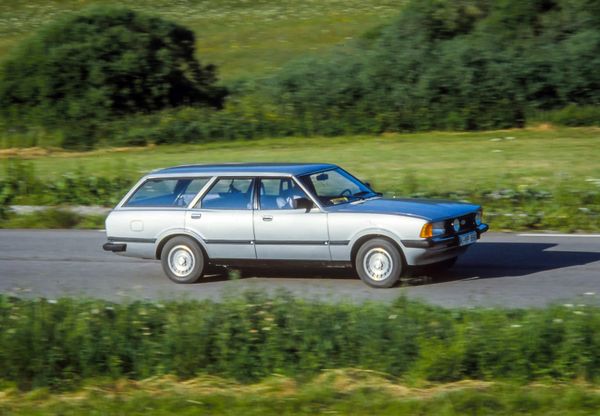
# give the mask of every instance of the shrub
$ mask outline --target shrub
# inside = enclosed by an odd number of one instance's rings
[[[260,380],[274,373],[300,378],[312,376],[325,369],[354,367],[384,372],[392,376],[439,381],[449,381],[461,379],[508,379],[522,382],[550,378],[561,380],[584,379],[597,382],[600,372],[600,360],[596,353],[600,345],[600,310],[596,307],[585,306],[524,310],[495,310],[491,309],[447,310],[400,298],[391,304],[340,304],[298,300],[284,294],[271,297],[261,293],[254,292],[226,299],[222,303],[186,301],[160,303],[140,302],[117,304],[103,301],[64,299],[58,301],[9,299],[0,295],[0,379],[16,382],[22,387],[48,386],[62,388],[79,384],[82,379],[94,377],[127,377],[138,379],[166,373],[188,378],[200,374],[213,374],[245,382]]]
[[[567,0],[525,2],[518,0],[491,2],[483,0],[440,1],[436,0],[416,0],[408,3],[397,19],[387,26],[369,34],[369,42],[348,46],[350,51],[288,64],[273,80],[272,96],[291,118],[298,118],[301,131],[307,134],[337,134],[350,131],[374,132],[443,129],[469,130],[519,127],[525,124],[525,115],[540,110],[547,111],[571,105],[584,106],[598,106],[600,102],[600,74],[596,69],[600,64],[600,33],[597,16],[598,2],[593,0],[573,3]],[[595,112],[590,111],[589,116],[577,117],[571,123],[595,123]]]
[[[43,181],[37,177],[32,164],[15,158],[7,164],[4,178],[0,179],[0,208],[6,216],[9,204],[57,205],[65,204],[76,205],[95,205],[110,206],[116,204],[132,186],[138,175],[137,173],[132,173],[132,166],[121,166],[117,163],[116,170],[120,174],[114,178],[91,175],[84,168],[62,175],[58,178],[51,181]]]
[[[548,122],[556,125],[573,126],[587,126],[600,125],[600,106],[584,106],[570,105],[561,109],[543,112],[538,112],[532,115],[532,123]]]
[[[122,8],[106,7],[95,7],[59,20],[44,28],[17,48],[3,64],[0,73],[0,107],[4,116],[16,123],[22,118],[27,121],[36,120],[46,125],[65,128],[66,134],[64,145],[71,147],[81,146],[88,147],[93,144],[99,121],[126,114],[141,112],[150,112],[165,108],[186,105],[205,105],[218,108],[222,106],[226,90],[216,85],[215,66],[200,64],[195,57],[195,37],[193,32],[175,23]]]

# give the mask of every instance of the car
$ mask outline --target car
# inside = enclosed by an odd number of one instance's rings
[[[103,246],[104,250],[131,257],[160,260],[165,274],[175,283],[194,283],[200,279],[211,265],[237,267],[276,265],[313,265],[335,267],[352,267],[363,281],[372,287],[391,288],[410,267],[435,264],[450,265],[489,229],[482,221],[482,207],[460,202],[417,199],[388,199],[337,165],[320,163],[241,163],[237,164],[185,165],[153,171],[138,181],[106,218],[107,241]]]

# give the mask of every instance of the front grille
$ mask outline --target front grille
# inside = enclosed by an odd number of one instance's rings
[[[476,219],[476,214],[472,213],[474,214],[469,214],[457,217],[461,224],[460,230],[456,233],[455,232],[452,223],[455,218],[452,218],[445,221],[445,227],[446,235],[450,235],[461,233],[468,231],[475,230],[476,228],[475,217]]]

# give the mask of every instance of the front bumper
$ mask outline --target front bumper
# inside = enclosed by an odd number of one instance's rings
[[[473,231],[477,231],[477,238],[479,239],[484,232],[488,231],[489,227],[487,224],[481,224],[475,228],[462,233],[447,237],[435,237],[418,240],[402,240],[403,245],[408,248],[419,248],[423,249],[432,248],[438,249],[459,247],[459,235],[466,234]]]

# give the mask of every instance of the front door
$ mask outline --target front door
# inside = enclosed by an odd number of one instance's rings
[[[186,227],[200,235],[206,243],[208,258],[213,259],[256,259],[256,252],[254,247],[253,216],[253,206],[254,178],[243,178],[223,177],[218,179],[211,188],[202,198],[195,207],[186,212]]]
[[[302,189],[296,184],[292,178],[261,178],[258,187],[258,208],[254,213],[254,229],[256,253],[259,260],[310,260],[327,261],[331,259],[329,248],[329,240],[327,222],[327,214],[314,207],[310,210],[294,208],[294,200],[300,198],[309,198]]]

